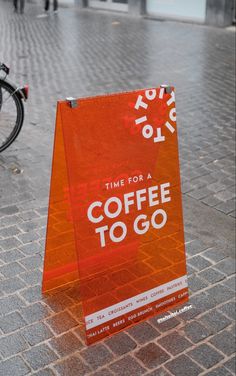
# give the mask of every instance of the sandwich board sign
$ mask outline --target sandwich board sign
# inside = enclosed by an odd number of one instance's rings
[[[43,293],[71,283],[78,283],[83,314],[86,342],[90,344],[132,325],[187,301],[188,297],[179,165],[174,88],[162,86],[158,88],[59,102],[57,107],[57,111],[46,244],[43,278]]]

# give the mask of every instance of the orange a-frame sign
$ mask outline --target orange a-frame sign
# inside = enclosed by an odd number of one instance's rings
[[[44,292],[72,282],[78,281],[83,310],[86,338],[89,344],[135,323],[187,301],[188,296],[181,196],[174,88],[161,87],[156,89],[150,89],[118,94],[81,99],[70,102],[58,102],[47,233],[43,281]]]

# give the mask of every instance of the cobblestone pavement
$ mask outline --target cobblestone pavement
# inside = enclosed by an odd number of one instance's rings
[[[235,183],[234,178],[234,32],[224,29],[170,22],[159,22],[117,14],[71,8],[60,10],[59,14],[41,18],[42,7],[27,3],[25,15],[14,15],[9,2],[0,0],[0,59],[11,66],[11,80],[20,83],[30,83],[30,93],[25,124],[19,137],[12,147],[0,155],[0,267],[0,375],[19,376],[29,374],[41,376],[60,375],[71,376],[89,375],[104,376],[113,375],[192,376],[196,375],[223,376],[234,375],[234,254]],[[44,248],[56,100],[71,96],[79,97],[102,93],[156,86],[164,82],[172,83],[176,88],[183,194],[184,202],[186,245],[192,309],[161,324],[154,318],[88,348],[84,344],[80,335],[77,302],[69,290],[59,296],[43,297],[41,293],[41,277]]]

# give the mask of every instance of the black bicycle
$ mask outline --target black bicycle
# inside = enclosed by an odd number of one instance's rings
[[[3,73],[3,76],[0,77],[0,152],[1,152],[11,145],[18,135],[22,127],[24,119],[24,108],[23,101],[26,101],[28,97],[28,86],[22,87],[17,87],[11,83],[6,79],[10,71],[10,69],[4,64],[0,62],[0,69]]]

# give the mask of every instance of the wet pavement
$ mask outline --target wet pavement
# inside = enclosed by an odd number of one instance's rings
[[[234,274],[235,175],[234,158],[235,153],[234,134],[235,121],[234,102],[234,53],[235,31],[175,22],[161,22],[119,14],[73,8],[61,8],[58,14],[45,17],[40,6],[27,2],[24,15],[14,14],[10,2],[0,0],[0,59],[11,67],[10,79],[19,84],[29,83],[31,96],[26,106],[26,116],[23,128],[16,142],[0,156],[0,374],[7,375],[103,375],[180,375],[234,375],[233,363],[234,345]],[[166,82],[176,87],[176,94],[186,241],[192,309],[161,324],[154,318],[88,348],[84,345],[80,332],[77,303],[68,291],[59,296],[45,297],[41,295],[41,278],[44,249],[55,117],[56,101],[70,96],[78,97],[157,86]]]

